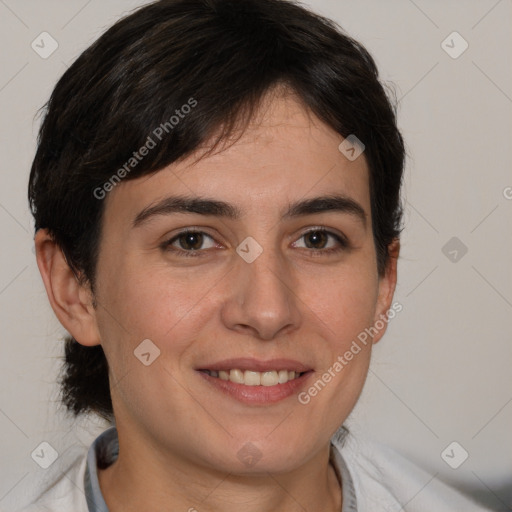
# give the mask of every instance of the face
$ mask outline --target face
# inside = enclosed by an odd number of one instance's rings
[[[371,225],[368,168],[364,155],[351,162],[337,149],[343,138],[306,111],[291,95],[272,98],[239,140],[208,157],[198,159],[197,154],[147,177],[123,181],[106,198],[96,279],[96,324],[110,368],[111,390],[117,426],[129,437],[143,439],[159,453],[198,465],[231,472],[284,471],[301,465],[328,444],[329,439],[350,413],[362,389],[367,373],[372,343],[358,343],[359,351],[349,360],[344,356],[362,331],[371,326],[389,308],[394,284],[393,272],[379,277]],[[210,202],[190,202],[187,210],[179,207],[176,197]],[[328,195],[331,201],[314,201]],[[247,463],[252,454],[257,464]]]

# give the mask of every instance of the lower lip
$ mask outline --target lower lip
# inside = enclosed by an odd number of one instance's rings
[[[204,372],[197,372],[208,382],[218,390],[234,398],[243,403],[254,405],[266,405],[276,403],[298,393],[301,388],[305,386],[306,381],[312,373],[312,371],[305,372],[299,377],[285,383],[272,386],[249,386],[242,384],[235,383],[211,376]]]

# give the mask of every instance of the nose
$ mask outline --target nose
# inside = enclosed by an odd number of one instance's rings
[[[271,340],[283,334],[291,332],[299,327],[301,317],[299,309],[300,301],[296,294],[297,287],[289,268],[277,252],[265,248],[262,253],[253,261],[249,263],[240,258],[235,264],[236,268],[228,274],[229,281],[228,286],[230,291],[221,311],[222,320],[227,328],[243,333],[250,334],[262,340]]]

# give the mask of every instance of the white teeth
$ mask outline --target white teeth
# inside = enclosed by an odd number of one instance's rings
[[[278,375],[277,371],[270,371],[262,373],[261,378],[261,385],[266,386],[273,386],[278,384]]]
[[[261,383],[261,372],[245,371],[244,374],[244,384],[249,386],[253,386],[260,385]]]
[[[230,381],[234,383],[247,385],[248,386],[274,386],[278,384],[283,384],[300,376],[300,372],[284,370],[274,371],[276,370],[262,372],[250,371],[249,370],[243,371],[239,369],[232,369],[230,370],[224,370],[216,371],[214,370],[206,371],[210,376],[218,378],[225,381]]]
[[[232,382],[240,384],[244,384],[244,372],[238,369],[232,369],[231,371],[230,369],[229,380]]]
[[[286,370],[280,370],[278,373],[278,382],[281,383],[286,383],[288,380],[288,371]]]

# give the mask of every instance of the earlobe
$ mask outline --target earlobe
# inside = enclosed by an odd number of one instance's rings
[[[36,255],[38,267],[52,308],[63,327],[81,344],[87,346],[92,346],[100,344],[100,339],[92,297],[90,290],[86,285],[80,284],[77,278],[69,266],[61,249],[45,229],[41,229],[36,232],[35,241]]]
[[[397,278],[397,265],[400,248],[400,243],[399,239],[395,239],[388,245],[388,260],[385,272],[379,279],[379,290],[376,311],[374,321],[374,325],[378,328],[378,332],[373,339],[373,343],[377,343],[382,337],[387,329],[388,317],[388,311],[390,310],[396,286]]]

